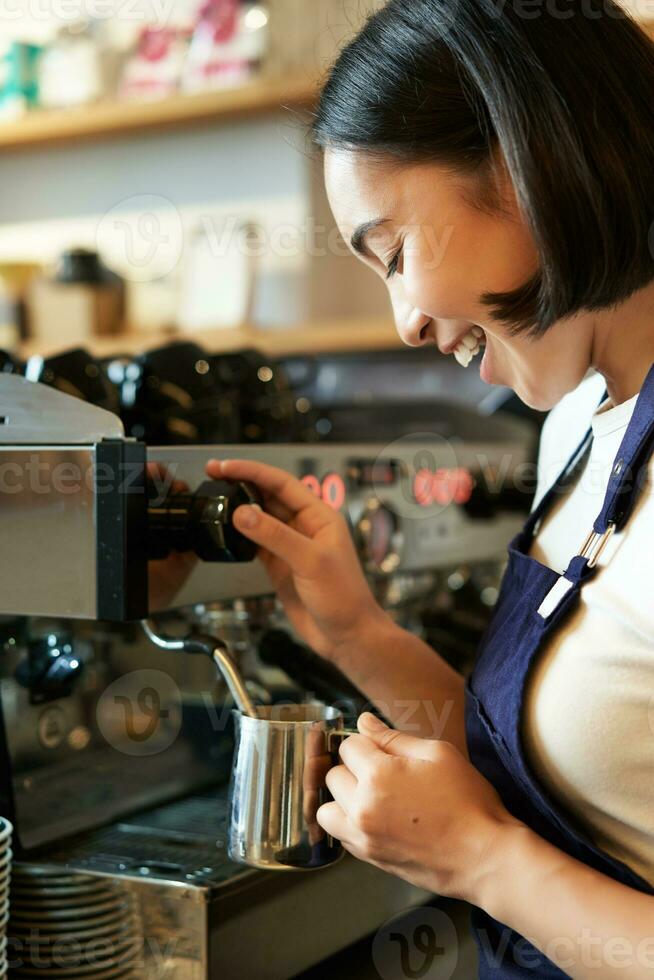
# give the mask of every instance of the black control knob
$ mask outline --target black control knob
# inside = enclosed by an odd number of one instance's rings
[[[259,493],[253,485],[244,482],[208,481],[201,485],[194,494],[170,494],[162,503],[151,502],[148,507],[148,558],[153,559],[164,559],[172,552],[194,552],[203,562],[251,562],[256,556],[257,546],[237,531],[232,522],[234,512],[241,505],[261,505],[262,501]]]
[[[16,680],[30,691],[30,702],[35,705],[69,696],[72,692],[76,681],[84,667],[83,660],[76,654],[71,637],[52,634],[29,642],[27,658],[18,665],[16,672]]]

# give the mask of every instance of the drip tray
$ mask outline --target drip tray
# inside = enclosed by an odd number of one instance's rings
[[[141,812],[104,828],[74,837],[58,848],[50,847],[30,852],[24,859],[31,862],[46,861],[49,865],[60,864],[70,869],[144,880],[156,880],[215,888],[248,874],[248,870],[229,861],[226,850],[227,812],[227,787],[221,787]]]
[[[320,871],[297,874],[260,871],[231,863],[226,854],[227,786],[221,787],[147,810],[106,827],[77,836],[55,848],[42,848],[20,857],[24,873],[47,874],[57,883],[62,877],[91,876],[124,895],[139,922],[138,961],[128,980],[212,980],[226,976],[233,980],[286,980],[377,929],[388,917],[431,898],[428,893],[349,857]],[[105,970],[96,977],[109,978]],[[97,980],[92,973],[84,980]]]

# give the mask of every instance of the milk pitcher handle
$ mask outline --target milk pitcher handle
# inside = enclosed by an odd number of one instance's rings
[[[352,729],[344,728],[342,729],[332,730],[327,733],[327,748],[330,753],[334,751],[336,747],[333,746],[332,741],[334,739],[338,739],[342,740],[351,735],[359,734],[358,729]]]
[[[336,750],[337,746],[333,746],[333,740],[338,739],[342,740],[351,735],[359,734],[358,729],[353,729],[344,728],[327,732],[327,749],[330,754]],[[331,848],[335,845],[335,840],[331,835],[327,835],[328,844]]]

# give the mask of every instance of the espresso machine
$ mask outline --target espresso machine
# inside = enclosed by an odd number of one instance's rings
[[[336,702],[351,723],[366,705],[365,696],[294,636],[253,548],[230,524],[237,505],[258,502],[253,486],[207,481],[204,468],[209,457],[263,460],[290,471],[347,520],[375,595],[400,623],[419,632],[465,673],[495,597],[506,546],[528,509],[535,427],[505,412],[482,419],[476,406],[437,402],[432,426],[417,428],[410,412],[386,440],[367,438],[368,415],[352,440],[354,407],[330,406],[292,381],[294,365],[280,366],[253,351],[218,359],[190,344],[133,361],[125,357],[100,365],[82,352],[63,366],[38,360],[0,372],[0,646],[0,747],[3,757],[0,811],[15,824],[14,890],[9,931],[10,975],[59,977],[286,980],[377,928],[389,915],[429,899],[427,893],[348,857],[319,873],[267,873],[230,863],[226,853],[227,786],[232,754],[231,694],[206,651],[213,645],[228,649],[255,703]],[[165,375],[191,364],[190,383]]]

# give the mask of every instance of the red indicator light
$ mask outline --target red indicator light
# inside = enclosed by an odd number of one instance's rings
[[[460,468],[453,471],[455,475],[453,493],[454,502],[460,505],[464,505],[470,501],[474,487],[474,480],[469,470],[465,468]]]
[[[301,478],[301,482],[310,489],[313,494],[319,498],[321,497],[321,486],[317,477],[311,474],[307,474]]]
[[[451,475],[451,471],[440,469],[433,475],[432,491],[434,502],[442,506],[446,506],[453,501],[453,492]]]
[[[419,470],[414,479],[414,497],[418,504],[425,507],[435,504],[446,506],[454,502],[459,505],[465,505],[471,498],[474,487],[474,480],[469,470],[463,467],[450,469],[439,469],[434,473],[427,469]]]
[[[337,511],[344,505],[346,497],[346,491],[343,479],[336,472],[328,475],[323,479],[322,486],[322,498],[324,502],[334,510]]]
[[[433,492],[432,487],[433,475],[431,470],[423,469],[417,472],[414,481],[414,496],[417,503],[422,506],[427,507],[433,503]]]

